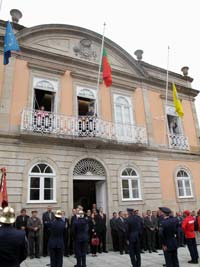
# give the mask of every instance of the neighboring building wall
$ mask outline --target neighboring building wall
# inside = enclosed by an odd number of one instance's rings
[[[183,101],[183,105],[184,115],[182,120],[183,120],[184,131],[186,136],[188,137],[190,147],[194,147],[198,146],[198,138],[196,130],[195,121],[194,116],[192,110],[192,101],[184,100]]]
[[[183,159],[177,160],[178,156],[177,154],[176,159],[174,154],[173,158],[164,160],[159,160],[160,177],[162,196],[163,204],[170,207],[174,210],[194,209],[197,210],[200,204],[200,177],[199,172],[200,166],[200,162],[199,158],[196,158],[189,160],[188,159],[189,156],[181,157]],[[181,168],[181,167],[187,170],[191,175],[191,184],[193,193],[193,197],[189,198],[185,197],[186,198],[179,198],[177,194],[177,185],[175,176],[177,169]]]

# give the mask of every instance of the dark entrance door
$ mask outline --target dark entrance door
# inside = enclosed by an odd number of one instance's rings
[[[96,203],[96,181],[82,180],[74,180],[73,182],[73,186],[74,208],[75,208],[79,205],[83,206],[84,210],[85,211],[87,211],[89,209],[91,209],[93,203]]]

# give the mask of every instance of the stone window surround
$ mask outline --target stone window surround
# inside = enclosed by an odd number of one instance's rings
[[[112,88],[111,91],[111,100],[112,122],[114,122],[116,121],[115,108],[115,99],[119,96],[126,98],[126,100],[130,103],[131,115],[131,120],[134,125],[135,119],[135,112],[133,104],[133,92],[131,91],[126,90],[117,88]]]
[[[136,168],[130,165],[126,165],[128,166],[122,168],[120,172],[120,181],[121,201],[124,202],[133,201],[135,202],[140,201],[142,200],[141,187],[141,178],[139,173]],[[124,199],[123,197],[123,193],[122,180],[127,180],[128,178],[129,188],[129,195],[132,188],[130,188],[130,181],[135,180],[139,181],[138,182],[138,189],[139,197],[137,198],[130,198],[132,197]],[[133,169],[136,172],[137,176],[122,176],[122,172],[126,169],[128,168],[129,168]]]
[[[60,96],[61,92],[60,87],[60,78],[62,77],[54,74],[50,74],[43,71],[39,71],[34,69],[30,69],[30,78],[28,96],[28,104],[27,106],[31,109],[33,108],[34,94],[34,89],[38,89],[35,87],[38,82],[42,81],[46,81],[50,83],[54,86],[54,91],[51,91],[55,93],[54,112],[55,113],[59,113],[58,107],[60,107]],[[50,91],[52,90],[47,90]]]
[[[28,184],[27,188],[28,188],[27,197],[27,201],[28,205],[30,203],[34,204],[35,203],[56,203],[56,175],[54,170],[52,166],[47,163],[42,162],[38,162],[34,164],[33,164],[28,173]],[[39,177],[40,179],[40,186],[43,186],[39,188],[40,193],[40,197],[41,199],[37,200],[30,200],[30,183],[31,177]],[[45,177],[49,177],[53,178],[53,199],[51,200],[44,200],[44,180]],[[51,170],[54,171],[50,174],[44,173],[31,173],[31,170],[36,166],[40,164],[44,164],[51,168]],[[42,196],[43,196],[42,198],[41,197]]]
[[[180,165],[181,166],[179,166],[175,169],[174,176],[175,185],[177,200],[179,202],[189,201],[193,201],[195,199],[193,187],[193,177],[191,173],[191,172],[188,167]],[[179,196],[179,192],[178,188],[177,177],[178,172],[180,171],[182,170],[187,173],[190,186],[191,194],[191,196]],[[183,180],[184,179],[178,178],[179,179]]]

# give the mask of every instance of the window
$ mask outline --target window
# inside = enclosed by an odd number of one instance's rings
[[[38,110],[43,106],[45,110],[45,111],[52,112],[56,112],[56,105],[55,107],[56,101],[56,92],[58,89],[58,83],[57,81],[44,78],[42,78],[34,77],[33,82],[33,108],[34,110]]]
[[[115,95],[114,98],[114,104],[115,116],[116,130],[118,138],[122,138],[126,137],[131,138],[132,136],[132,127],[133,123],[132,108],[131,101],[130,97]]]
[[[28,202],[52,202],[56,201],[55,192],[56,192],[55,187],[55,175],[52,169],[49,165],[41,163],[39,163],[32,168],[29,174],[29,193]]]
[[[191,179],[190,175],[184,170],[182,169],[178,171],[176,176],[177,186],[178,197],[181,198],[193,197],[191,185]]]
[[[123,170],[121,174],[121,178],[122,196],[122,200],[137,200],[141,199],[140,184],[140,180],[139,176],[136,171],[132,168],[127,168]]]
[[[91,89],[89,89],[77,86],[77,96],[78,114],[79,116],[94,115],[94,111],[96,107],[95,108],[96,94],[95,90]],[[93,109],[93,113],[92,111]]]
[[[180,120],[176,112],[174,107],[172,107],[168,106],[167,109],[167,120],[168,124],[169,134],[174,135],[181,135],[182,133],[181,121]]]

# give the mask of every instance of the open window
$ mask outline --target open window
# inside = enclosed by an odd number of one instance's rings
[[[42,106],[46,112],[55,112],[55,105],[56,89],[52,83],[50,81],[46,80],[39,80],[38,82],[34,84],[33,101],[33,109],[36,110],[40,110]]]
[[[45,111],[52,112],[54,112],[55,94],[54,92],[47,91],[35,88],[34,89],[34,96],[33,109],[38,110],[43,106]]]
[[[178,117],[174,107],[167,107],[167,119],[169,134],[174,135],[181,135],[182,133],[181,121],[180,121],[179,117]]]
[[[77,90],[77,101],[78,111],[77,109],[78,116],[94,116],[96,107],[96,103],[95,98],[96,98],[95,91],[91,89],[87,89],[78,87]]]

